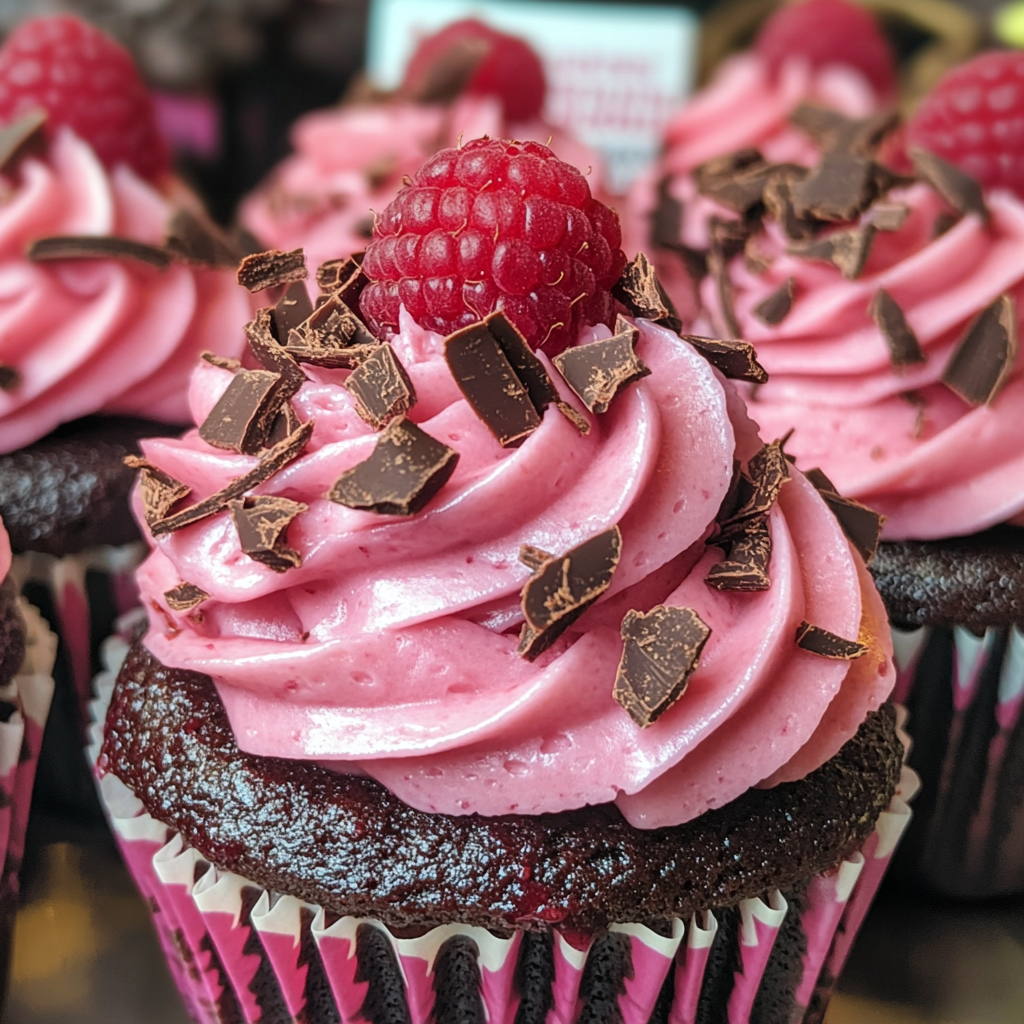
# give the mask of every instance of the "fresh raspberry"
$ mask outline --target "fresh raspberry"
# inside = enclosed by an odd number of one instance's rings
[[[546,82],[541,59],[523,39],[496,31],[478,19],[468,18],[453,23],[420,43],[407,66],[403,88],[411,94],[428,98],[456,86],[473,95],[495,95],[502,100],[506,120],[525,121],[539,116],[545,99]]]
[[[907,128],[907,148],[920,147],[954,164],[977,179],[985,188],[1005,187],[1024,199],[1024,53],[1017,51],[994,51],[982,54],[948,72],[925,98]]]
[[[501,308],[534,347],[544,346],[555,353],[575,339],[583,325],[611,324],[613,315],[611,289],[625,265],[618,216],[592,197],[585,177],[540,143],[482,139],[440,152],[427,161],[379,218],[362,267],[371,281],[360,297],[361,311],[376,332],[397,331],[401,304],[422,327],[447,335]]]
[[[70,15],[28,19],[16,28],[8,37],[0,51],[0,123],[8,123],[40,107],[48,113],[47,134],[51,139],[57,128],[66,125],[91,145],[107,169],[124,162],[145,178],[154,179],[169,168],[167,148],[156,127],[152,101],[128,51],[94,27]]]
[[[845,64],[853,67],[865,76],[882,99],[895,95],[896,75],[893,53],[872,15],[860,6],[847,0],[799,0],[799,2],[785,3],[766,20],[753,49],[766,60],[772,72],[776,73],[786,58],[795,55],[802,56],[816,69],[832,64]]]

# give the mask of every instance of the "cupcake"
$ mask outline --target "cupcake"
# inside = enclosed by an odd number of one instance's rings
[[[462,20],[425,39],[410,61],[402,87],[393,95],[354,98],[338,107],[305,115],[292,128],[293,153],[240,205],[239,220],[262,244],[284,250],[302,247],[313,265],[364,250],[372,235],[374,211],[379,215],[428,156],[467,137],[509,137],[547,142],[563,159],[588,171],[592,192],[602,193],[601,160],[595,153],[541,118],[546,86],[541,60],[523,40],[498,32],[476,19]]]
[[[910,788],[889,693],[896,678],[883,608],[862,560],[813,484],[789,465],[780,442],[763,444],[727,376],[761,375],[748,346],[683,341],[644,256],[625,264],[616,214],[592,198],[585,177],[540,144],[481,139],[432,156],[380,217],[363,265],[321,267],[318,304],[300,324],[288,308],[262,309],[247,331],[260,372],[201,363],[189,391],[196,428],[179,439],[147,439],[135,508],[153,546],[138,575],[149,630],[135,644],[113,639],[99,690],[110,709],[96,733],[97,772],[111,819],[196,1020],[574,1020],[816,1020],[905,819]],[[472,267],[451,262],[451,232],[460,227],[461,252],[480,254]]]
[[[882,118],[855,121],[821,108],[801,107],[796,118],[824,150],[810,168],[720,160],[718,173],[692,181],[702,194],[687,214],[689,232],[703,231],[711,253],[701,291],[704,311],[694,330],[750,341],[769,376],[749,394],[751,416],[770,437],[791,430],[786,449],[849,517],[864,517],[864,504],[884,515],[883,541],[872,568],[896,630],[897,651],[915,745],[912,761],[927,783],[917,833],[907,850],[917,852],[926,880],[961,896],[1024,892],[1020,837],[1024,816],[1018,655],[1024,494],[1016,478],[1022,436],[1016,404],[1024,393],[1018,353],[1019,310],[1024,294],[1019,258],[1024,226],[1019,170],[1024,157],[1015,128],[1024,113],[1024,58],[1015,53],[988,53],[951,72],[924,101],[906,129],[909,174],[895,174],[878,162],[878,148],[893,123]],[[757,191],[741,220],[723,205],[740,181]]]
[[[107,604],[117,599],[133,556],[123,546],[140,538],[125,508],[133,474],[121,462],[143,435],[163,432],[188,420],[188,378],[196,356],[206,348],[230,357],[240,354],[252,305],[233,281],[237,255],[204,215],[197,199],[173,174],[153,120],[151,102],[126,52],[102,34],[72,17],[29,20],[11,34],[0,51],[0,160],[0,503],[20,565],[18,578],[42,585],[44,594],[33,593],[62,637],[61,671],[86,698],[90,679],[90,591]],[[109,633],[111,618],[101,616],[99,638]],[[83,771],[78,784],[89,795],[88,775]]]

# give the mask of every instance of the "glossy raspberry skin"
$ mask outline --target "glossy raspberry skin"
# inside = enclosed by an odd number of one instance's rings
[[[168,152],[155,124],[152,100],[127,50],[97,29],[72,15],[28,19],[11,33],[0,50],[0,124],[8,124],[26,113],[42,108],[49,114],[45,132],[52,138],[57,128],[66,125],[91,146],[108,170],[122,162],[144,177],[153,180],[168,170]]]
[[[1024,198],[1024,53],[1017,51],[983,53],[946,74],[922,102],[907,128],[907,146],[923,148],[952,163],[974,177],[986,188],[1004,187]]]
[[[774,73],[787,57],[797,55],[805,57],[815,69],[831,64],[846,64],[861,72],[873,86],[881,99],[894,96],[896,83],[895,61],[890,47],[871,14],[856,4],[843,0],[802,0],[798,2],[782,4],[764,24],[754,46],[755,51],[765,58]]]
[[[540,143],[481,139],[435,154],[378,218],[363,266],[370,282],[360,298],[361,313],[379,336],[398,329],[399,306],[403,305],[420,326],[447,335],[501,308],[533,346],[556,352],[575,340],[582,326],[613,322],[611,290],[625,263],[617,214],[592,197],[585,177]]]

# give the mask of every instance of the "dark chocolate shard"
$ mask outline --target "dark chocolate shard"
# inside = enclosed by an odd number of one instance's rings
[[[382,428],[397,416],[404,416],[412,407],[416,400],[414,387],[400,361],[389,344],[381,344],[376,347],[372,355],[359,365],[344,383],[344,387],[355,397],[357,414],[375,430]]]
[[[797,216],[793,200],[793,189],[798,187],[803,176],[787,171],[786,173],[776,173],[771,176],[764,189],[763,200],[767,213],[778,222],[787,238],[797,240],[807,239],[813,236],[818,226],[813,218]]]
[[[678,332],[682,324],[673,304],[658,279],[653,267],[644,253],[638,253],[636,257],[626,265],[619,280],[612,290],[614,297],[621,302],[632,316],[647,319]]]
[[[1018,350],[1017,322],[1013,300],[1004,293],[979,315],[969,327],[958,344],[942,376],[942,381],[969,404],[975,406],[992,403],[1006,382],[1015,363]]]
[[[265,369],[280,375],[282,379],[280,395],[281,403],[293,397],[307,379],[292,354],[279,344],[273,332],[275,311],[269,308],[265,308],[258,311],[254,320],[246,324],[245,331],[250,349],[257,360]]]
[[[48,119],[48,114],[40,108],[26,113],[11,123],[0,128],[0,171],[6,171],[23,149],[27,149],[29,143],[40,137],[42,128]]]
[[[822,498],[834,513],[847,537],[867,564],[871,563],[877,552],[885,517],[867,506],[838,494],[832,489],[819,489]]]
[[[523,544],[520,548],[518,556],[519,561],[535,572],[539,571],[545,564],[555,558],[553,554],[533,545]]]
[[[283,497],[259,495],[233,500],[228,503],[239,538],[243,552],[276,572],[282,572],[301,566],[301,555],[287,544],[287,531],[293,520],[308,509],[307,505]]]
[[[671,194],[670,188],[672,179],[670,175],[665,175],[659,181],[657,193],[658,198],[657,203],[650,217],[650,240],[653,247],[673,250],[682,245],[682,227],[683,207],[680,201]]]
[[[787,247],[787,252],[808,259],[831,263],[837,267],[846,279],[856,279],[864,269],[875,235],[875,228],[869,223],[856,227],[837,231],[827,236],[806,241],[794,241]]]
[[[559,402],[559,396],[548,374],[523,337],[500,311],[449,336],[445,342],[445,359],[461,391],[476,413],[503,447],[517,447],[539,427],[545,406]]]
[[[20,372],[14,367],[7,364],[0,363],[0,391],[9,393],[14,391],[20,386],[22,378]]]
[[[713,214],[708,220],[708,230],[710,242],[710,252],[719,254],[724,262],[728,262],[745,251],[747,243],[752,235],[752,227],[747,221],[730,218],[723,218]]]
[[[569,403],[562,401],[558,401],[555,406],[564,417],[577,429],[580,434],[585,435],[589,434],[591,427],[590,423],[584,415],[580,413]]]
[[[297,360],[328,368],[354,368],[371,355],[378,343],[376,339],[352,310],[337,294],[332,294],[319,304],[304,322],[289,332],[285,349]]]
[[[883,110],[863,119],[849,118],[835,110],[810,104],[800,104],[790,115],[790,121],[813,138],[827,152],[844,152],[856,156],[869,157],[874,155],[883,141],[899,124],[899,116],[895,110]]]
[[[210,595],[194,584],[184,581],[163,594],[168,607],[173,611],[182,612],[188,611],[209,599]]]
[[[251,292],[255,292],[268,288],[305,280],[308,275],[304,251],[300,248],[287,252],[271,249],[260,253],[251,254],[243,258],[238,265],[237,275],[238,283]]]
[[[837,489],[822,469],[815,467],[804,471],[804,475],[818,491],[828,491],[834,493],[838,493]]]
[[[798,217],[812,217],[818,220],[833,222],[851,221],[868,208],[876,197],[874,167],[873,162],[862,157],[838,152],[827,153],[806,179],[792,190],[794,209]]]
[[[316,276],[318,286],[323,294],[336,294],[352,311],[358,311],[360,294],[370,281],[362,270],[362,264],[365,253],[359,252],[347,258],[329,261],[319,266]]]
[[[282,441],[265,451],[254,468],[233,480],[223,488],[207,498],[172,515],[161,517],[150,524],[151,532],[157,536],[189,526],[219,513],[233,500],[240,498],[247,492],[264,483],[300,455],[306,447],[313,430],[313,421],[306,421]]]
[[[117,236],[84,236],[53,236],[37,239],[31,242],[26,251],[26,257],[33,262],[45,262],[61,260],[112,259],[141,262],[162,270],[170,266],[172,257],[165,249]]]
[[[211,351],[205,351],[201,353],[201,359],[210,364],[219,368],[235,372],[242,368],[240,360],[233,358],[221,356]]]
[[[797,629],[796,638],[797,646],[822,657],[837,660],[855,660],[867,653],[868,646],[860,642],[845,639],[827,630],[803,621]]]
[[[569,348],[554,358],[555,365],[572,390],[590,411],[599,414],[606,412],[614,398],[628,385],[650,374],[650,370],[636,355],[634,348],[640,332],[620,315],[616,323],[616,332],[612,337]]]
[[[216,404],[199,428],[199,437],[214,447],[254,456],[264,447],[270,431],[283,403],[281,375],[265,370],[241,370],[234,376]]]
[[[284,440],[298,429],[301,423],[290,402],[285,402],[281,410],[276,417],[266,440],[266,447],[272,447]]]
[[[165,246],[176,258],[191,264],[223,268],[236,268],[242,252],[211,220],[184,209],[178,209],[173,214],[165,231]]]
[[[420,511],[452,476],[459,458],[458,453],[427,434],[405,417],[393,420],[380,435],[373,453],[366,459],[341,475],[327,494],[329,500],[353,508],[389,515],[412,515]]]
[[[630,610],[623,619],[620,630],[624,645],[613,690],[613,697],[627,712],[638,727],[645,728],[657,720],[683,696],[690,677],[699,665],[699,659],[711,631],[694,609],[659,605],[647,613]]]
[[[125,464],[131,468],[141,470],[140,485],[144,518],[150,527],[167,516],[173,506],[190,493],[191,488],[151,464],[143,457],[131,455],[125,458]]]
[[[911,146],[908,154],[918,177],[933,187],[954,209],[963,214],[972,213],[978,214],[984,224],[988,224],[989,214],[981,187],[977,180],[950,163],[922,148]]]
[[[748,462],[746,474],[741,474],[736,511],[726,520],[721,523],[721,540],[731,540],[734,535],[742,530],[744,521],[767,512],[774,506],[781,488],[789,478],[789,466],[781,441],[775,441],[763,446]]]
[[[304,282],[298,281],[289,285],[273,310],[273,334],[281,343],[286,343],[290,331],[300,326],[313,312],[313,305]]]
[[[878,231],[893,232],[900,230],[910,212],[910,207],[904,203],[886,202],[875,202],[868,211],[868,220]]]
[[[721,539],[721,546],[727,547],[726,558],[712,567],[705,579],[707,584],[721,591],[755,592],[770,589],[768,570],[772,548],[771,536],[767,514],[763,513],[742,521],[737,528],[731,531],[728,540]],[[720,543],[718,539],[711,543]]]
[[[794,277],[789,277],[780,286],[753,309],[753,315],[763,323],[772,326],[781,323],[790,312],[795,292],[795,281]]]
[[[552,557],[541,565],[522,589],[521,604],[525,620],[521,630],[518,651],[520,655],[531,662],[548,648],[608,589],[621,555],[621,534],[617,526],[613,526],[561,555]]]
[[[754,347],[746,342],[706,338],[694,335],[682,334],[682,339],[690,344],[709,362],[727,378],[746,381],[757,384],[764,384],[768,379],[768,374],[757,360]]]
[[[933,224],[931,236],[933,240],[940,237],[958,223],[963,215],[947,210],[942,210],[937,214]]]
[[[723,327],[723,332],[731,339],[737,339],[742,333],[735,310],[734,293],[726,262],[721,253],[713,251],[708,256],[708,272],[715,283],[721,318],[721,322],[718,326]]]
[[[878,326],[889,348],[890,360],[894,368],[924,363],[926,359],[915,333],[907,321],[902,309],[885,289],[879,288],[869,305],[869,312]]]
[[[699,193],[743,216],[760,203],[765,185],[771,172],[771,168],[756,149],[747,148],[739,151],[709,160],[695,169],[694,179]]]

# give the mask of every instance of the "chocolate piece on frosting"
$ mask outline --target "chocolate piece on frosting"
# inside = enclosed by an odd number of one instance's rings
[[[313,306],[304,282],[298,281],[289,285],[273,310],[273,334],[279,340],[286,340],[290,331],[300,326],[313,312]]]
[[[873,204],[868,212],[868,220],[878,231],[893,232],[898,231],[903,225],[910,212],[910,207],[902,203],[880,201]]]
[[[845,639],[825,629],[803,620],[797,630],[796,637],[797,646],[814,654],[834,660],[854,660],[863,656],[868,650],[868,646],[860,642]]]
[[[730,529],[727,540],[724,536],[710,542],[727,548],[727,557],[712,567],[705,579],[707,584],[721,591],[755,592],[770,589],[770,579],[768,574],[772,545],[767,513],[762,513],[747,519],[741,520]]]
[[[517,329],[500,311],[451,335],[445,340],[445,359],[461,391],[476,413],[503,447],[517,447],[539,427],[544,409],[550,404],[560,404],[558,393],[546,370]]]
[[[258,311],[253,321],[245,324],[245,331],[250,349],[255,357],[265,369],[280,375],[282,379],[280,397],[281,404],[295,395],[307,379],[295,359],[277,340],[273,332],[275,324],[275,311],[269,308],[265,308]]]
[[[145,458],[133,454],[124,458],[125,464],[131,468],[141,470],[140,491],[143,503],[143,512],[145,520],[151,527],[157,522],[165,518],[175,504],[191,492],[191,488],[148,462]]]
[[[241,370],[234,376],[226,389],[199,429],[199,436],[211,446],[248,455],[255,455],[263,448],[283,402],[281,375],[265,370]]]
[[[308,509],[307,505],[283,497],[259,495],[233,500],[228,503],[239,538],[243,552],[276,572],[282,572],[301,566],[301,555],[287,544],[287,531],[294,518]]]
[[[636,257],[626,265],[619,280],[612,290],[613,296],[621,302],[632,316],[647,319],[676,331],[681,330],[682,323],[671,301],[657,277],[653,267],[644,253],[638,253]]]
[[[1017,322],[1013,300],[1005,293],[983,311],[969,327],[957,346],[942,376],[942,382],[973,407],[992,403],[1005,383],[1015,363],[1018,350]]]
[[[70,236],[52,236],[36,239],[30,243],[26,251],[27,258],[35,263],[62,260],[104,259],[131,260],[144,263],[161,270],[168,268],[173,260],[166,249],[116,236]]]
[[[313,431],[313,421],[306,421],[282,441],[265,451],[254,468],[229,482],[225,487],[199,502],[175,514],[161,517],[149,523],[152,534],[157,536],[189,526],[219,513],[233,500],[240,498],[246,493],[269,479],[300,455],[305,448]]]
[[[181,612],[188,611],[209,599],[210,595],[194,584],[184,581],[164,593],[165,602],[172,611]]]
[[[869,312],[878,326],[889,348],[890,360],[894,368],[924,363],[926,359],[915,333],[907,321],[901,308],[888,292],[879,287],[869,306]]]
[[[650,374],[650,370],[636,355],[634,348],[640,332],[620,315],[616,322],[616,333],[608,338],[569,348],[554,358],[555,365],[572,390],[592,413],[605,413],[618,393],[630,384]]]
[[[742,216],[747,214],[761,202],[764,188],[772,169],[755,148],[745,148],[733,153],[711,159],[695,169],[694,178],[699,193]]]
[[[13,392],[18,388],[22,380],[20,372],[14,367],[0,362],[0,391],[7,392]]]
[[[200,358],[211,365],[233,372],[240,370],[242,365],[240,360],[234,358],[221,356],[211,351],[205,351],[201,353]]]
[[[753,315],[763,323],[770,326],[776,325],[782,322],[791,310],[795,291],[795,281],[794,277],[789,277],[780,286],[753,309]]]
[[[286,401],[277,415],[271,428],[266,441],[266,447],[272,447],[284,440],[298,429],[301,423],[290,402]]]
[[[210,220],[182,208],[174,212],[166,229],[164,242],[167,249],[177,258],[188,263],[213,267],[236,268],[242,251]]]
[[[323,264],[317,269],[316,278],[318,286],[323,294],[336,294],[351,310],[358,310],[359,297],[369,281],[362,269],[362,263],[365,253],[361,252],[344,259],[331,260]]]
[[[629,714],[638,727],[645,728],[657,720],[683,696],[692,673],[698,668],[700,655],[711,631],[696,612],[690,608],[659,605],[647,613],[629,610],[621,623],[620,631],[624,646],[613,690],[613,697]]]
[[[671,175],[665,175],[659,180],[657,192],[658,201],[651,215],[650,241],[655,248],[674,249],[682,244],[682,225],[683,207],[681,202],[670,193]]]
[[[810,217],[824,221],[851,221],[869,207],[875,197],[875,178],[873,161],[846,153],[826,153],[805,181],[794,187],[792,192],[794,209],[798,217]]]
[[[794,207],[793,192],[808,173],[805,169],[790,170],[787,165],[786,170],[772,175],[766,185],[763,196],[766,212],[780,224],[786,237],[790,239],[806,239],[813,235],[818,225],[816,221],[812,218],[798,216]]]
[[[316,306],[311,315],[297,327],[289,331],[285,345],[285,350],[297,360],[328,368],[354,368],[371,355],[379,343],[353,311],[337,294],[332,294]]]
[[[884,110],[863,119],[849,118],[835,110],[805,103],[798,106],[790,115],[790,122],[813,137],[826,152],[843,152],[860,156],[873,156],[886,136],[896,128],[899,122],[898,114],[892,110]]]
[[[558,556],[552,556],[537,568],[522,590],[521,605],[525,620],[520,633],[518,654],[531,662],[553,644],[609,587],[621,555],[621,533],[616,525]],[[531,554],[538,549],[530,549]]]
[[[920,147],[911,147],[908,154],[918,177],[933,187],[954,209],[963,214],[974,213],[979,215],[983,223],[988,223],[989,214],[981,187],[977,180],[950,163]]]
[[[553,554],[533,545],[525,544],[520,547],[518,556],[518,560],[529,568],[534,572],[538,571],[549,561],[555,558]]]
[[[0,172],[5,171],[27,144],[40,136],[40,131],[48,119],[48,114],[40,107],[20,117],[13,122],[0,128]]]
[[[818,491],[829,491],[833,493],[838,493],[836,487],[823,471],[818,466],[804,471],[804,475]]]
[[[875,227],[868,223],[857,227],[840,230],[824,237],[803,241],[793,241],[787,248],[788,253],[808,259],[831,263],[837,267],[846,279],[856,279],[863,270],[875,236]]]
[[[768,380],[768,374],[757,360],[753,346],[743,341],[731,341],[707,338],[683,333],[682,339],[690,344],[709,362],[727,378],[761,384]]]
[[[245,256],[238,265],[237,276],[238,283],[251,292],[256,292],[267,288],[304,280],[308,275],[304,251],[300,248],[288,252],[272,249]]]
[[[420,511],[451,477],[459,458],[458,453],[426,433],[403,416],[392,421],[380,435],[373,453],[365,460],[343,473],[327,494],[328,499],[348,507],[389,515],[412,515]]]
[[[417,400],[412,382],[391,346],[385,343],[376,347],[373,353],[354,370],[343,385],[355,397],[357,414],[375,430],[382,428],[395,417],[405,415]]]
[[[774,505],[782,486],[789,478],[789,464],[784,453],[782,441],[775,441],[765,445],[747,462],[747,473],[740,473],[736,503],[736,509],[728,518],[722,521],[720,539],[730,540],[743,530],[743,521],[768,512]]]
[[[854,500],[840,495],[832,489],[819,489],[821,496],[837,518],[846,536],[858,551],[866,564],[870,564],[877,552],[885,517],[874,510]]]

